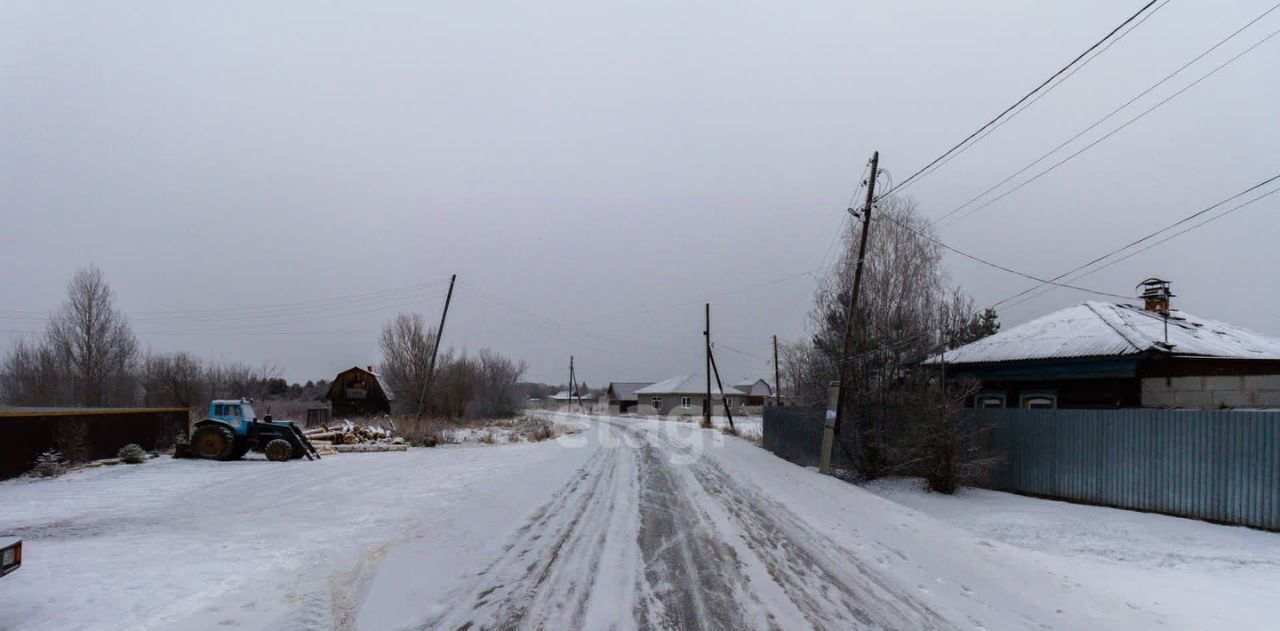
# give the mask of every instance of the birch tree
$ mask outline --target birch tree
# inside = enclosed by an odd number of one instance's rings
[[[133,402],[133,373],[138,353],[138,343],[125,316],[114,307],[114,294],[100,269],[90,266],[77,272],[68,284],[66,301],[50,320],[46,334],[46,341],[71,378],[72,399],[81,405],[92,406]]]

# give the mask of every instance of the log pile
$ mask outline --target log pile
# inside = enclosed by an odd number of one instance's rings
[[[377,425],[357,424],[345,419],[338,425],[328,425],[304,430],[305,435],[322,455],[349,452],[372,452],[407,451],[407,446],[403,438],[395,436],[393,422],[385,421],[392,426],[388,428]]]

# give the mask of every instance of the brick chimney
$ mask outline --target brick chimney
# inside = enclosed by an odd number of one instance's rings
[[[1168,315],[1170,310],[1170,298],[1175,296],[1171,293],[1170,282],[1156,278],[1150,278],[1143,281],[1137,286],[1139,290],[1139,297],[1144,300],[1144,310],[1162,315]]]
[[[368,365],[367,367],[367,371],[371,373],[374,372],[374,368],[372,365]]]

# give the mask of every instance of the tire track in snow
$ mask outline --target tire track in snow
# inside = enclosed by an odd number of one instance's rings
[[[612,499],[618,486],[619,453],[617,449],[602,448],[576,473],[573,479],[516,531],[499,556],[477,575],[472,583],[452,597],[454,607],[419,627],[423,629],[457,629],[580,628],[591,593],[591,582],[598,572],[615,504]]]
[[[953,629],[953,625],[911,595],[905,586],[895,585],[852,553],[811,528],[785,507],[730,477],[718,463],[708,457],[695,454],[686,446],[660,433],[645,432],[656,436],[669,449],[689,456],[692,463],[687,469],[703,491],[723,508],[738,528],[737,533],[768,570],[769,574],[816,629]]]
[[[652,443],[640,436],[644,442],[639,448],[641,521],[638,542],[644,563],[644,579],[647,584],[646,597],[635,606],[635,619],[644,628],[747,629],[738,601],[746,596],[746,581],[734,550],[719,539],[704,512],[693,504],[679,478]]]

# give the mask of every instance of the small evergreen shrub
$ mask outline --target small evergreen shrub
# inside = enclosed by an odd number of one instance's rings
[[[43,452],[36,458],[32,473],[40,477],[55,477],[60,475],[66,471],[67,464],[61,452],[55,449],[50,449]]]
[[[119,450],[117,456],[123,462],[129,464],[139,464],[145,462],[147,455],[145,451],[137,444],[127,444]]]

